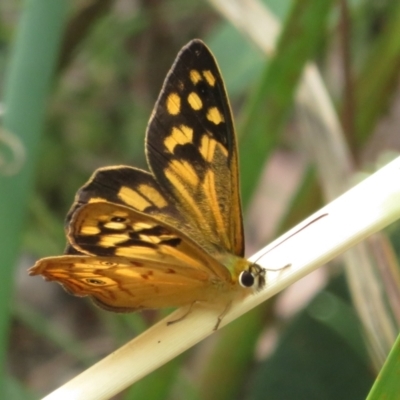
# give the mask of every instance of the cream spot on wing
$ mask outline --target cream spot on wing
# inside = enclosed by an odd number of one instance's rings
[[[196,111],[201,109],[203,106],[203,104],[200,97],[199,97],[197,93],[193,92],[191,92],[188,96],[188,102],[192,109],[196,110]]]
[[[161,241],[173,239],[177,239],[179,238],[175,235],[173,234],[169,234],[165,233],[164,234],[157,236],[159,237]]]
[[[99,197],[93,197],[89,199],[88,203],[106,202],[107,200],[107,199]]]
[[[130,247],[117,247],[114,252],[116,256],[127,257],[132,257],[132,248]],[[154,257],[154,250],[155,249],[151,248],[140,247],[140,256],[145,257],[147,256]]]
[[[129,240],[129,236],[125,234],[113,234],[111,235],[107,235],[101,236],[101,239],[99,245],[103,247],[112,247],[122,242]]]
[[[112,213],[113,214],[101,216],[104,217],[104,222],[113,222],[124,223],[129,222],[129,215],[126,211],[122,211],[119,210],[115,211]]]
[[[133,223],[133,228],[135,231],[139,231],[145,229],[150,229],[154,227],[156,225],[143,222],[138,222],[134,224]]]
[[[191,70],[189,74],[190,75],[190,79],[192,82],[192,83],[196,85],[202,78],[200,74],[197,70]]]
[[[181,100],[178,94],[174,92],[167,97],[166,101],[166,105],[168,113],[172,115],[176,115],[180,113],[181,101]]]
[[[91,216],[88,216],[87,221],[85,221],[89,224],[94,225],[96,225],[98,220],[100,222],[105,222],[109,221],[109,216],[106,214],[100,214],[95,217]]]
[[[185,125],[180,125],[179,129],[178,127],[173,127],[170,135],[164,140],[164,144],[168,151],[173,154],[176,145],[183,145],[188,143],[192,143],[193,137],[193,129]]]
[[[206,116],[208,120],[216,125],[218,125],[222,122],[224,122],[224,118],[222,114],[220,112],[217,107],[213,107],[209,108]]]
[[[213,87],[215,85],[216,79],[212,72],[208,70],[204,70],[203,73],[203,75],[209,85]]]
[[[156,236],[143,235],[139,235],[140,240],[150,243],[156,244],[160,243],[161,240],[160,237]]]
[[[97,226],[93,226],[87,225],[81,227],[80,234],[85,235],[96,235],[100,233],[101,232],[99,228]]]
[[[128,212],[124,211],[121,211],[117,210],[112,213],[112,217],[121,218],[125,219],[129,216]]]
[[[124,223],[111,221],[105,224],[104,225],[105,228],[115,230],[122,230],[126,229],[126,224]]]

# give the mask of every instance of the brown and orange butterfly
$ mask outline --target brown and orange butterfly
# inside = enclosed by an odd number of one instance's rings
[[[117,166],[98,169],[91,178],[78,192],[66,221],[68,245],[64,255],[41,259],[28,271],[32,275],[42,274],[47,280],[59,282],[69,292],[78,296],[90,296],[99,307],[118,312],[129,312],[149,308],[176,307],[202,302],[221,304],[227,308],[235,300],[265,286],[265,271],[259,266],[244,259],[244,241],[239,187],[237,145],[229,102],[220,72],[213,55],[201,40],[192,40],[180,52],[166,78],[148,125],[145,146],[150,172],[126,166]]]

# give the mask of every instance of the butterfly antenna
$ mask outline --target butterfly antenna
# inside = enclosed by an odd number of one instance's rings
[[[254,263],[257,264],[258,261],[268,253],[282,244],[288,240],[311,225],[324,217],[326,217],[329,213],[325,213],[318,216],[295,232],[268,250],[262,254],[256,259]],[[283,267],[283,268],[287,268],[292,264],[288,264]],[[268,271],[268,268],[264,268],[267,269]]]

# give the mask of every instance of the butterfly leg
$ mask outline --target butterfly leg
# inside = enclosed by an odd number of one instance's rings
[[[174,320],[170,321],[167,322],[167,326],[174,324],[181,321],[185,318],[191,313],[193,306],[196,302],[197,301],[193,301],[189,306],[188,310],[180,317]]]
[[[222,312],[218,317],[217,322],[213,329],[215,331],[217,330],[222,320],[226,315],[230,309],[232,305],[232,301],[229,301],[226,306]]]

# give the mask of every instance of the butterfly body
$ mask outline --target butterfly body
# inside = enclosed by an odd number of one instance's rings
[[[47,280],[59,281],[70,293],[80,296],[90,296],[99,306],[112,311],[124,312],[150,308],[177,307],[200,302],[226,305],[265,286],[264,269],[244,259],[244,241],[239,190],[236,138],[229,104],[221,75],[215,60],[210,51],[200,40],[193,40],[181,50],[165,81],[149,122],[146,137],[146,152],[150,172],[126,166],[99,168],[78,192],[66,220],[68,245],[64,256],[41,259],[29,270],[32,275],[42,274]]]

